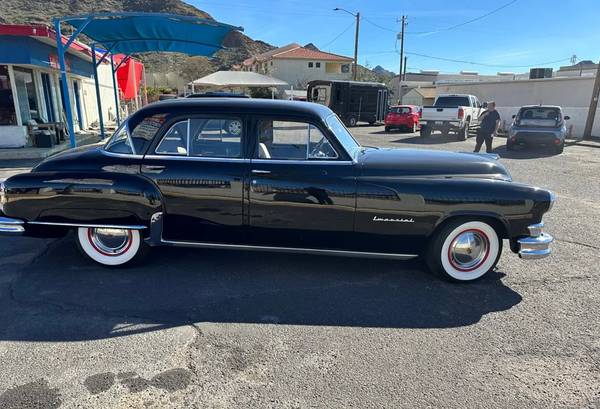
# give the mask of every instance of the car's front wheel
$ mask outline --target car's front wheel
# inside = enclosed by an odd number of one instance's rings
[[[120,228],[97,228],[79,227],[76,236],[78,247],[83,254],[98,263],[107,266],[121,266],[134,263],[143,257],[147,251],[147,246],[144,242],[139,230],[135,230]]]
[[[502,241],[495,229],[486,222],[478,221],[456,220],[448,223],[440,229],[430,240],[426,257],[427,264],[431,271],[448,280],[463,282],[477,280],[495,268],[502,250]]]

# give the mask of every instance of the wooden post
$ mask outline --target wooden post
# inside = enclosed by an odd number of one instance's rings
[[[600,61],[598,65],[591,99],[584,133],[583,138],[586,139],[590,139],[594,122],[596,112],[598,105],[598,101],[600,94]]]

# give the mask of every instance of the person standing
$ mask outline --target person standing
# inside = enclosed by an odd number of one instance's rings
[[[500,123],[500,114],[495,110],[495,101],[489,101],[486,110],[479,116],[480,124],[480,128],[477,133],[476,142],[474,152],[479,152],[484,142],[486,145],[486,153],[492,153],[492,146],[493,138],[496,134]]]

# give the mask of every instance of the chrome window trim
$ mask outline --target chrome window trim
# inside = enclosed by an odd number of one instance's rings
[[[43,225],[63,226],[72,227],[97,228],[110,228],[119,229],[142,230],[148,227],[141,225],[122,225],[100,224],[73,223],[49,222],[30,221],[26,224]]]
[[[108,151],[104,149],[101,149],[102,153],[108,155],[106,156],[119,157],[137,159],[141,159],[145,156],[144,155],[138,154],[133,154],[117,153]]]
[[[249,163],[251,159],[241,158],[228,158],[212,157],[190,156],[165,155],[156,155],[153,154],[149,155],[145,155],[143,158],[153,160],[161,160],[165,159],[176,160],[202,161],[211,162],[245,162]]]
[[[385,258],[406,260],[418,257],[418,255],[412,254],[379,253],[373,252],[365,252],[341,250],[319,249],[295,247],[281,247],[237,244],[229,244],[205,242],[197,242],[175,241],[161,239],[161,244],[166,245],[184,247],[193,247],[219,249],[262,251],[308,254],[330,255],[351,257],[374,258]]]
[[[340,165],[351,165],[356,162],[349,160],[313,160],[309,159],[305,160],[298,160],[268,159],[251,159],[252,163],[263,163],[267,164],[271,163],[278,164],[288,164],[307,165],[321,165],[325,164]]]

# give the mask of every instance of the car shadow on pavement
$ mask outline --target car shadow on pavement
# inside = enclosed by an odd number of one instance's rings
[[[559,155],[559,153],[553,151],[551,147],[547,147],[541,146],[534,147],[518,146],[513,150],[509,151],[506,149],[506,145],[502,145],[493,149],[493,153],[498,154],[501,158],[514,159],[529,159],[544,158]]]
[[[428,137],[422,137],[418,135],[391,141],[393,143],[403,143],[423,145],[429,145],[442,144],[456,142],[461,142],[456,134],[445,134],[447,135],[439,134],[434,134]]]
[[[477,282],[466,284],[447,283],[427,274],[419,261],[401,262],[397,261],[316,256],[173,248],[157,248],[145,263],[137,267],[116,269],[102,268],[86,260],[76,251],[72,237],[68,236],[51,243],[46,251],[18,274],[0,299],[0,339],[30,341],[76,341],[109,338],[203,322],[398,328],[442,328],[466,326],[476,323],[486,314],[510,309],[522,300],[522,296],[502,283],[503,272],[495,272]]]

